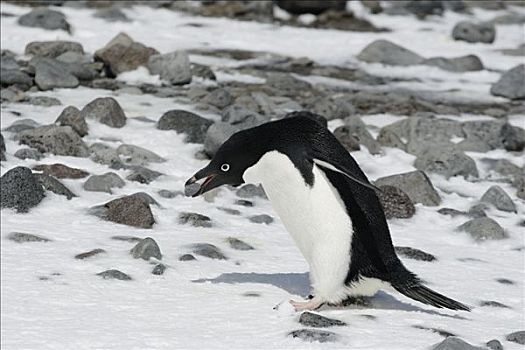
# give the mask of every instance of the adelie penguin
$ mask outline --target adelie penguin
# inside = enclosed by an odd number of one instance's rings
[[[356,162],[329,130],[310,117],[312,113],[294,112],[292,116],[238,132],[229,138],[218,150],[210,163],[187,181],[185,189],[186,195],[195,197],[224,184],[236,186],[246,183],[262,184],[265,191],[275,210],[309,264],[314,297],[306,301],[290,301],[296,310],[315,309],[326,303],[335,305],[352,296],[371,296],[384,287],[389,286],[408,297],[439,308],[468,311],[469,307],[436,292],[423,285],[420,279],[405,267],[395,253],[386,219],[376,191]]]

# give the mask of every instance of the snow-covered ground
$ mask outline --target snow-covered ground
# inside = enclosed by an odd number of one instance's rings
[[[41,204],[24,215],[7,209],[1,210],[1,341],[3,349],[318,349],[424,349],[444,339],[436,333],[412,327],[416,325],[447,330],[478,346],[493,338],[504,341],[504,335],[525,328],[524,249],[524,228],[519,226],[525,212],[525,203],[515,197],[515,190],[509,184],[501,184],[518,206],[518,214],[489,211],[506,231],[508,239],[475,243],[468,235],[455,230],[466,218],[439,215],[436,208],[418,205],[415,217],[389,221],[394,245],[416,247],[437,256],[435,263],[403,259],[404,263],[435,290],[474,307],[471,313],[437,310],[390,291],[381,292],[373,299],[371,308],[325,309],[320,314],[345,321],[349,326],[330,329],[341,336],[339,343],[308,343],[285,336],[292,330],[303,328],[297,321],[299,314],[273,310],[278,303],[308,293],[307,264],[267,202],[256,198],[254,208],[234,206],[235,193],[223,188],[212,203],[200,198],[162,198],[156,194],[159,189],[181,190],[186,179],[207,163],[193,156],[202,146],[183,142],[184,135],[158,130],[152,124],[130,119],[124,128],[116,129],[88,120],[90,132],[84,139],[88,144],[109,137],[118,139],[109,145],[133,144],[155,152],[168,161],[150,166],[166,175],[148,185],[129,182],[112,194],[83,191],[83,180],[62,180],[78,197],[69,200],[49,192]],[[111,23],[92,17],[93,9],[60,8],[74,27],[74,34],[17,26],[15,17],[1,17],[1,47],[21,54],[30,41],[65,39],[81,42],[87,52],[94,52],[121,31],[163,53],[178,49],[227,48],[272,52],[297,57],[306,56],[322,64],[357,66],[377,75],[416,77],[442,90],[457,88],[467,95],[499,101],[487,91],[500,74],[491,70],[457,75],[428,67],[396,68],[359,63],[354,56],[374,39],[387,38],[426,57],[435,56],[452,57],[476,53],[488,69],[505,70],[523,62],[523,57],[502,55],[497,49],[515,48],[524,41],[523,25],[498,26],[495,44],[470,44],[450,39],[451,27],[467,15],[449,13],[422,21],[413,18],[378,15],[369,17],[375,24],[393,29],[387,33],[361,33],[289,27],[225,19],[196,17],[163,9],[139,7],[123,10],[134,22]],[[59,98],[64,106],[43,107],[20,104],[2,105],[1,114],[2,129],[17,119],[15,111],[42,124],[52,123],[67,104],[81,108],[96,97],[115,96],[128,117],[144,116],[156,121],[167,109],[192,109],[176,99],[120,94],[81,87],[34,94]],[[139,229],[104,221],[86,213],[90,207],[139,190],[151,194],[163,207],[152,206],[156,222],[152,229]],[[494,183],[430,176],[444,202],[439,206],[467,210]],[[371,155],[364,149],[353,154],[371,179],[412,170],[415,157],[397,149],[386,149],[382,155]],[[2,175],[14,166],[61,163],[97,174],[114,171],[89,159],[49,155],[40,162],[15,158],[13,152],[21,147],[5,132],[8,153],[0,169]],[[163,276],[151,275],[153,265],[129,255],[132,243],[109,239],[116,234],[155,238],[163,252],[163,262],[169,267]],[[177,261],[180,255],[191,251],[191,243],[208,242],[220,247],[230,259],[222,261],[203,258],[187,262]],[[177,224],[177,215],[186,210],[211,216],[212,228],[197,228]],[[48,243],[20,244],[4,239],[12,231],[39,234],[54,240]],[[505,158],[523,167],[525,159],[499,150],[483,154],[469,153],[476,161],[482,157]],[[102,280],[96,273],[115,267],[133,277],[132,281]],[[254,251],[231,250],[224,239],[234,236],[256,247]],[[364,117],[369,125],[382,126],[400,119],[390,114]],[[251,223],[246,217],[257,214],[271,214],[276,221],[268,225]],[[74,255],[96,248],[108,251],[88,260],[75,260]],[[29,9],[2,3],[0,10],[19,15]],[[478,307],[480,301],[497,300],[511,308]],[[476,10],[476,18],[487,19],[501,12]],[[242,216],[228,215],[216,207],[241,209]],[[514,116],[513,124],[525,127],[525,116]],[[521,349],[519,344],[504,342],[505,349]],[[501,277],[515,282],[510,285],[497,282]],[[236,77],[218,74],[219,81]],[[116,170],[123,179],[128,172]],[[246,292],[255,292],[260,296],[246,296]],[[198,22],[202,27],[185,25]]]

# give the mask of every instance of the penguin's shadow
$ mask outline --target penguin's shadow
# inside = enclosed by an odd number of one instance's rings
[[[215,278],[194,280],[191,282],[200,283],[208,282],[215,283],[242,284],[247,283],[269,284],[282,289],[293,295],[298,295],[306,298],[310,293],[310,283],[308,273],[276,273],[272,274],[256,273],[224,273]],[[375,296],[362,300],[356,304],[346,304],[343,309],[372,309],[395,310],[414,312],[419,312],[446,317],[461,319],[466,319],[458,315],[451,315],[432,310],[427,310],[401,301],[389,294],[380,290]],[[328,310],[334,307],[327,306]]]

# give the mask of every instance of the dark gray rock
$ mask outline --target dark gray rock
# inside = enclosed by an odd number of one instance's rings
[[[286,11],[292,14],[296,15],[307,14],[307,13],[317,15],[330,10],[341,11],[345,10],[346,4],[346,0],[316,0],[312,1],[292,0],[277,0],[275,2],[277,6]]]
[[[258,215],[250,216],[249,219],[251,222],[259,224],[271,224],[274,220],[272,217],[266,214],[262,214]]]
[[[208,104],[218,108],[223,109],[230,105],[233,101],[233,98],[229,91],[223,88],[217,88],[210,93],[204,97],[202,101]]]
[[[373,42],[364,48],[357,56],[359,60],[371,63],[382,63],[388,65],[393,65],[406,66],[420,64],[424,59],[424,58],[413,52],[389,41],[382,39]]]
[[[157,163],[161,163],[166,161],[165,159],[153,152],[138,146],[127,144],[122,144],[116,150],[118,154],[124,163],[128,165],[134,165],[143,166],[149,164],[150,162]]]
[[[446,339],[432,347],[432,350],[483,350],[483,348],[481,347],[474,346],[470,344],[455,336],[451,337],[447,337]]]
[[[20,69],[20,66],[14,57],[8,56],[2,56],[4,55],[0,56],[0,66],[2,69],[9,70],[16,70]]]
[[[486,152],[493,149],[502,148],[511,151],[522,151],[525,146],[525,132],[522,128],[515,127],[503,121],[470,121],[462,123],[462,128],[465,139],[457,144],[457,147],[464,151]]]
[[[144,199],[138,196],[126,196],[111,201],[103,205],[94,207],[90,209],[90,213],[108,221],[140,228],[151,228],[155,222],[154,218],[149,205]]]
[[[466,212],[451,208],[442,208],[437,211],[437,212],[442,215],[448,215],[454,217],[461,215],[467,216],[470,215]]]
[[[53,10],[46,8],[35,8],[30,12],[18,18],[18,24],[26,27],[36,27],[45,29],[50,30],[55,30],[60,29],[65,31],[70,32],[70,25],[67,21],[63,13]]]
[[[487,347],[492,350],[502,350],[504,349],[500,341],[496,339],[495,339],[488,341],[486,344]]]
[[[45,195],[44,190],[29,168],[19,166],[11,169],[4,174],[0,179],[0,208],[14,208],[18,213],[28,212],[30,208],[34,207],[39,204]]]
[[[400,188],[392,186],[385,185],[380,187],[381,191],[376,192],[384,211],[385,215],[387,219],[398,218],[409,218],[414,215],[416,210],[414,205],[411,200],[406,193],[403,192]]]
[[[444,7],[446,2],[453,2],[451,1],[444,1],[422,0],[409,0],[404,6],[401,1],[401,6],[409,12],[417,16],[418,18],[423,19],[427,16],[432,15],[441,15],[444,11]]]
[[[244,251],[248,250],[252,250],[255,248],[254,247],[243,241],[237,238],[232,237],[228,237],[226,240],[232,249]]]
[[[309,107],[312,111],[326,118],[326,120],[343,119],[351,115],[355,115],[356,111],[352,104],[342,97],[337,96],[339,95],[333,95],[335,96],[320,97],[314,100]]]
[[[482,307],[489,307],[506,308],[510,308],[510,307],[502,303],[495,301],[482,301],[478,304]]]
[[[64,69],[64,63],[61,63],[53,59],[47,58],[40,58],[31,60],[30,65],[34,67],[35,71],[35,83],[40,89],[45,91],[57,88],[74,88],[79,85],[79,81],[76,76],[66,69]]]
[[[493,23],[476,23],[465,21],[461,21],[455,25],[453,29],[452,34],[453,39],[458,40],[465,41],[471,43],[491,43],[495,40],[496,34],[496,29]]]
[[[89,147],[89,151],[91,155],[90,159],[97,163],[108,165],[118,165],[123,163],[119,156],[115,149],[105,144],[101,143],[94,143]]]
[[[88,126],[84,117],[81,113],[79,109],[73,106],[67,106],[61,113],[55,122],[56,123],[61,126],[69,126],[82,137],[88,135]]]
[[[344,119],[344,122],[352,136],[357,139],[360,144],[366,147],[371,154],[380,154],[381,150],[380,144],[375,140],[367,129],[363,121],[357,116],[352,116]]]
[[[515,283],[514,281],[504,278],[499,278],[495,280],[498,281],[496,282],[503,284],[510,285],[514,285]]]
[[[83,260],[87,258],[93,257],[93,256],[101,254],[107,252],[103,249],[99,248],[86,252],[75,255],[74,259]]]
[[[488,208],[486,204],[484,203],[480,203],[473,206],[468,210],[467,215],[473,218],[480,218],[485,217],[487,216],[485,212]]]
[[[267,199],[266,193],[265,193],[263,188],[259,184],[259,186],[251,184],[246,184],[241,187],[236,191],[236,195],[241,198],[247,198],[260,197],[266,199]]]
[[[441,199],[435,188],[434,188],[427,175],[422,171],[413,171],[407,173],[391,175],[377,179],[374,183],[377,186],[392,186],[398,188],[408,195],[408,196],[413,203],[421,203],[427,206],[435,206],[440,204]]]
[[[21,132],[21,131],[33,129],[39,126],[41,126],[38,122],[34,121],[35,120],[24,118],[26,119],[20,119],[15,121],[8,127],[3,130],[7,131],[12,132],[16,134]]]
[[[334,326],[344,326],[347,324],[339,320],[333,319],[317,314],[310,312],[303,312],[299,319],[299,323],[305,326],[309,327],[322,328]]]
[[[153,257],[159,260],[162,259],[162,255],[159,246],[153,238],[147,237],[142,240],[138,243],[130,250],[130,254],[136,259],[141,258],[144,260],[148,260]]]
[[[495,221],[493,219],[486,217],[482,217],[473,219],[461,225],[457,228],[459,231],[463,231],[469,233],[474,239],[478,241],[489,240],[496,240],[503,239],[506,237],[504,229]]]
[[[436,257],[431,254],[425,252],[421,250],[409,247],[397,246],[395,246],[395,252],[400,255],[407,258],[415,260],[432,262],[431,261],[436,261]]]
[[[26,130],[19,133],[16,138],[19,140],[20,144],[25,144],[43,153],[47,152],[58,155],[81,157],[88,157],[88,149],[78,134],[69,126],[61,126],[49,125],[35,128],[30,130]]]
[[[414,166],[418,169],[423,171],[436,173],[448,178],[455,176],[472,177],[478,177],[478,171],[474,160],[463,152],[452,146],[445,146],[441,147],[432,147],[421,153],[416,159]]]
[[[35,56],[52,58],[56,58],[63,54],[67,52],[72,52],[77,53],[83,55],[84,51],[82,45],[77,42],[57,40],[53,41],[36,41],[28,43],[25,48],[25,54]]]
[[[122,10],[117,7],[113,6],[112,7],[106,8],[101,8],[96,11],[93,15],[93,16],[97,18],[101,18],[109,22],[129,22],[131,21]]]
[[[156,265],[155,266],[152,271],[152,274],[155,275],[163,275],[166,269],[167,269],[166,265],[160,263]]]
[[[239,215],[242,213],[238,210],[224,207],[218,207],[217,209],[222,211],[228,214],[233,215]]]
[[[452,337],[457,335],[455,334],[450,332],[442,329],[430,327],[419,325],[412,326],[417,329],[421,329],[433,332],[434,333],[436,333],[446,338],[447,337]]]
[[[145,184],[149,184],[150,183],[162,175],[164,175],[162,173],[139,166],[135,166],[131,174],[130,174],[125,178],[128,180]]]
[[[133,236],[125,236],[120,235],[116,236],[112,236],[111,239],[122,241],[130,242],[131,243],[138,242],[142,241],[142,238],[137,237]]]
[[[525,64],[521,64],[505,72],[497,82],[493,84],[490,91],[492,95],[505,97],[511,99],[525,99]]]
[[[360,150],[360,146],[359,141],[353,134],[349,127],[344,125],[336,128],[333,133],[336,138],[343,146],[348,152],[356,151]]]
[[[101,123],[115,128],[119,128],[123,127],[126,123],[126,116],[124,112],[119,104],[114,98],[110,97],[105,97],[103,98],[98,98],[94,100],[89,103],[82,109],[80,113],[81,117],[88,119],[95,119]]]
[[[6,238],[10,240],[18,243],[37,242],[50,242],[51,240],[45,237],[37,235],[27,233],[15,232],[11,232]]]
[[[228,123],[220,122],[216,122],[209,127],[206,133],[204,143],[204,148],[207,155],[211,157],[215,154],[218,149],[228,138],[241,129],[239,126],[235,126]]]
[[[54,106],[62,105],[61,101],[59,99],[51,97],[45,96],[30,96],[27,102],[27,103],[31,105],[47,107]]]
[[[422,64],[437,67],[447,71],[459,72],[479,71],[485,69],[481,61],[477,56],[473,55],[464,56],[453,58],[435,57],[426,59],[420,63]]]
[[[161,79],[166,81],[173,85],[181,85],[190,83],[192,79],[192,73],[188,54],[184,51],[176,51],[166,54],[157,54],[150,56],[147,65],[150,73],[154,75],[159,75]]]
[[[521,199],[525,200],[525,177],[523,174],[522,176],[518,176],[513,182],[513,186],[517,188],[516,196]]]
[[[335,333],[327,331],[314,330],[308,329],[302,329],[298,330],[294,330],[287,335],[294,338],[298,338],[304,341],[309,342],[317,342],[324,343],[331,342],[335,342],[340,338]]]
[[[111,269],[98,273],[97,275],[102,277],[104,279],[114,279],[126,281],[128,280],[132,280],[132,278],[128,275],[127,274],[115,269]]]
[[[16,157],[23,160],[26,159],[41,160],[39,159],[45,158],[43,154],[37,150],[30,148],[23,148],[17,150],[14,155]]]
[[[197,259],[193,256],[194,255],[189,254],[185,254],[179,257],[179,261],[192,261]]]
[[[160,190],[157,192],[161,197],[169,199],[174,198],[177,196],[182,196],[185,194],[181,191],[173,191],[162,189],[164,190]]]
[[[232,125],[239,125],[244,128],[253,127],[261,124],[268,120],[268,118],[258,113],[243,106],[233,104],[223,110],[222,115],[222,121],[228,123]]]
[[[40,184],[46,191],[50,191],[58,195],[66,196],[68,200],[74,197],[78,197],[70,190],[58,180],[51,176],[44,174],[32,174],[37,180]]]
[[[525,345],[525,331],[518,331],[507,335],[505,340],[516,343],[523,345]]]
[[[500,186],[494,185],[485,192],[481,198],[481,202],[488,203],[494,205],[497,209],[508,212],[517,212],[516,206],[513,201],[510,197]]]
[[[197,64],[192,62],[191,67],[191,72],[192,76],[214,81],[216,80],[216,76],[211,68],[205,65]]]
[[[234,202],[237,206],[238,205],[246,207],[252,207],[254,206],[253,202],[248,200],[244,200],[240,199],[241,200],[237,200]]]
[[[178,219],[179,224],[190,224],[191,226],[200,227],[211,227],[212,225],[211,218],[207,216],[201,214],[188,212],[183,212],[179,214]]]
[[[33,84],[33,80],[28,74],[17,69],[4,69],[3,66],[0,70],[0,84],[2,87],[15,86],[23,90],[28,90]]]
[[[5,151],[6,153],[6,148],[3,135],[0,132],[0,161],[4,161],[6,160]]]
[[[157,124],[157,128],[161,130],[174,130],[178,133],[183,133],[187,135],[185,139],[186,142],[197,143],[204,143],[206,132],[213,123],[212,121],[190,112],[182,110],[172,110],[163,114]]]
[[[123,180],[116,174],[112,172],[109,172],[102,175],[91,175],[83,185],[84,190],[88,191],[112,193],[112,188],[122,188],[125,184],[124,180]]]
[[[217,247],[211,244],[205,243],[197,243],[192,246],[192,252],[195,254],[213,259],[222,260],[226,260],[228,259],[221,250]]]

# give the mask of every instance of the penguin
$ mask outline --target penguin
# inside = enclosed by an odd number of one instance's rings
[[[185,184],[185,192],[187,196],[195,197],[221,185],[238,186],[245,183],[262,184],[273,207],[309,265],[313,297],[305,301],[290,300],[296,311],[317,309],[325,304],[337,305],[349,297],[374,295],[378,290],[391,287],[402,294],[417,301],[439,308],[470,311],[468,306],[438,293],[425,286],[419,278],[405,267],[396,255],[383,209],[376,193],[379,189],[372,185],[355,160],[328,129],[315,120],[311,112],[293,112],[287,117],[235,133],[222,144],[208,165],[194,174]]]

